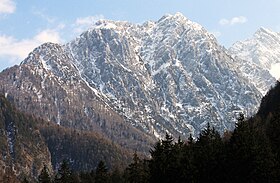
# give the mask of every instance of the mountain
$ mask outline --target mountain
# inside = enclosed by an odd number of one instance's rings
[[[17,178],[22,179],[27,176],[28,177],[37,177],[44,165],[46,165],[51,171],[51,156],[42,136],[39,131],[36,125],[40,122],[33,116],[27,115],[22,113],[17,110],[9,103],[5,97],[1,95],[0,98],[0,127],[1,131],[0,136],[0,166],[1,164],[0,173],[0,182],[2,178],[3,179],[8,182],[16,182]]]
[[[51,175],[57,168],[63,160],[69,161],[72,170],[77,171],[90,171],[95,169],[101,160],[105,162],[107,167],[111,169],[118,168],[125,168],[132,159],[133,152],[114,144],[111,140],[105,138],[97,133],[93,132],[82,131],[65,127],[37,118],[32,115],[25,114],[17,110],[8,100],[5,96],[0,95],[0,127],[1,131],[0,136],[0,182],[17,182],[26,178],[34,183],[36,179],[45,165],[47,166]]]
[[[13,104],[24,112],[31,113],[44,119],[65,127],[69,127],[80,130],[89,131],[93,131],[117,142],[125,148],[129,146],[129,148],[141,151],[149,151],[149,145],[154,141],[146,135],[130,125],[125,123],[121,116],[114,111],[103,101],[98,92],[87,83],[81,76],[75,65],[71,62],[71,57],[65,53],[63,46],[57,44],[47,43],[37,48],[24,60],[20,66],[16,66],[3,72],[0,77],[2,90],[5,95]]]
[[[246,77],[260,90],[264,96],[268,90],[276,83],[276,79],[280,79],[279,65],[280,67],[280,33],[274,32],[268,29],[260,28],[253,36],[253,37],[248,39],[244,41],[238,41],[229,49],[229,53],[243,60],[238,62],[239,66],[244,74],[246,74]]]
[[[87,131],[95,131],[124,147],[140,151],[147,152],[150,146],[156,139],[164,136],[167,131],[176,137],[181,136],[186,137],[191,133],[197,136],[201,130],[209,123],[221,132],[227,129],[233,129],[235,125],[235,113],[243,111],[251,115],[256,111],[262,95],[243,73],[226,49],[218,44],[215,38],[200,25],[189,20],[181,14],[167,15],[155,22],[149,21],[140,25],[127,22],[100,20],[91,28],[72,41],[64,45],[46,43],[33,50],[26,59],[19,65],[3,71],[0,75],[0,90],[21,110],[38,116],[62,126]]]

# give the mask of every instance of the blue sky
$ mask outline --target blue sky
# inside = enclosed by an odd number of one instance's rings
[[[204,26],[207,30],[215,35],[221,44],[227,47],[239,40],[243,40],[252,36],[254,32],[262,26],[270,29],[274,31],[280,32],[280,0],[172,0],[104,0],[0,0],[0,71],[7,67],[18,64],[36,47],[45,42],[65,43],[76,37],[83,31],[87,30],[93,22],[99,19],[124,20],[135,23],[142,23],[148,20],[157,20],[165,14],[172,14],[180,12],[190,19]]]

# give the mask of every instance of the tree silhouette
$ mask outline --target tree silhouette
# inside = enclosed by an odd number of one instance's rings
[[[108,170],[104,162],[105,161],[100,161],[96,169],[95,182],[98,183],[105,183],[109,182]]]
[[[49,171],[46,165],[44,165],[43,169],[41,171],[40,176],[39,174],[38,179],[39,183],[51,183],[51,179],[49,173]]]

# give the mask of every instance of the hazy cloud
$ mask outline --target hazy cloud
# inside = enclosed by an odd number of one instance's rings
[[[230,25],[232,26],[236,24],[243,24],[247,22],[248,21],[246,17],[242,16],[237,16],[239,17],[234,17],[230,19],[226,19],[224,18],[219,21],[219,24],[224,26],[225,25]]]
[[[280,71],[279,73],[280,69],[280,63],[275,63],[277,64],[273,64],[271,67],[271,68],[270,72],[272,76],[276,78],[276,79],[280,81]]]
[[[47,29],[42,31],[41,31],[36,35],[33,38],[29,39],[18,40],[11,36],[4,35],[0,35],[0,57],[5,58],[9,58],[8,61],[13,64],[17,64],[21,62],[24,58],[26,58],[31,51],[36,47],[42,44],[43,43],[48,42],[59,43],[63,41],[60,37],[58,30]]]
[[[35,40],[41,43],[48,42],[56,43],[60,43],[62,41],[60,37],[59,32],[57,30],[47,29],[45,30],[44,30],[38,33],[34,38],[34,40]]]
[[[0,14],[7,14],[14,13],[16,9],[16,5],[14,1],[12,0],[0,0]]]
[[[48,15],[43,12],[45,11],[34,9],[33,9],[32,13],[37,16],[43,19],[44,20],[45,20],[49,23],[54,23],[55,22],[55,18],[51,17]]]
[[[84,31],[85,31],[96,22],[101,19],[104,19],[104,16],[102,15],[97,15],[95,16],[90,16],[77,18],[73,26],[74,26],[74,32],[76,33],[80,33]]]

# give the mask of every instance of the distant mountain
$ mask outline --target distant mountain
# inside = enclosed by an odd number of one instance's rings
[[[241,70],[250,81],[261,91],[264,96],[268,90],[276,83],[276,79],[280,79],[280,70],[279,72],[280,64],[280,33],[274,32],[268,29],[260,28],[253,36],[253,37],[243,41],[236,42],[229,50],[230,54],[240,58],[244,61],[237,62]]]
[[[240,69],[236,61],[228,54],[226,49],[218,44],[215,38],[201,26],[189,20],[181,14],[166,15],[156,22],[149,21],[142,25],[104,20],[99,21],[90,29],[82,34],[74,40],[64,45],[46,43],[35,49],[20,65],[3,71],[0,75],[0,90],[13,101],[19,109],[36,115],[60,125],[83,130],[95,131],[125,147],[147,152],[151,143],[155,141],[156,137],[163,137],[167,131],[176,137],[181,136],[186,137],[191,133],[197,136],[208,122],[221,132],[227,129],[233,129],[235,124],[235,113],[245,111],[249,115],[255,112],[259,104],[262,95]]]

